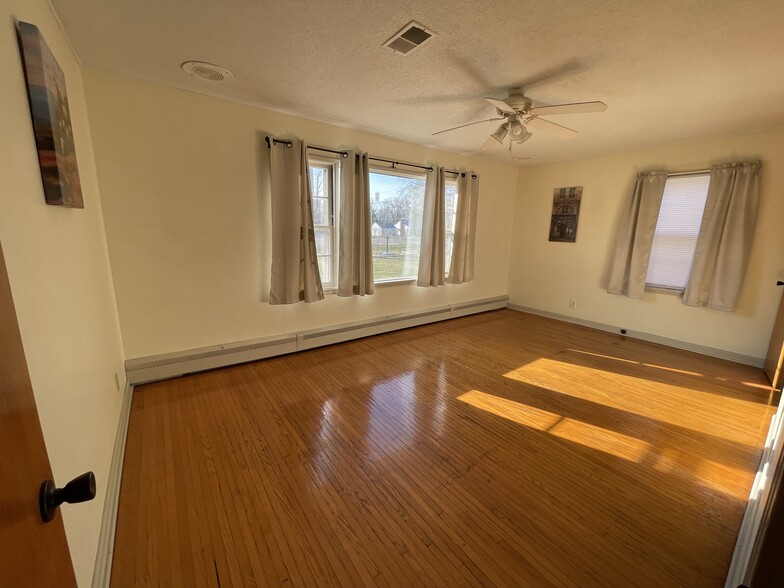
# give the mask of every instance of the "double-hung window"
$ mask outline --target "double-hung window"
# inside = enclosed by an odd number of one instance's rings
[[[451,262],[454,237],[454,231],[456,220],[456,216],[458,196],[457,184],[456,179],[453,180],[447,179],[445,189],[445,272],[448,274]]]
[[[337,194],[337,182],[339,170],[339,164],[338,160],[325,157],[312,157],[308,159],[311,190],[315,237],[319,271],[324,290],[337,288],[337,256],[336,252],[337,238],[336,222],[338,201]]]
[[[674,175],[667,178],[652,246],[646,282],[646,287],[682,292],[686,287],[690,273],[705,206],[710,178],[710,173]]]

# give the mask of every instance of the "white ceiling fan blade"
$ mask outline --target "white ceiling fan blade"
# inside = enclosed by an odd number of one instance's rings
[[[604,112],[608,106],[604,103],[597,100],[592,102],[572,103],[558,105],[534,107],[528,112],[532,115],[538,116],[545,115],[565,114],[588,113],[595,113]]]
[[[493,118],[474,122],[447,129],[442,130],[434,133],[431,136],[439,135],[440,134],[459,129],[474,125],[493,121],[504,120],[504,117],[497,117]]]
[[[505,101],[492,98],[483,98],[489,103],[505,113],[512,114],[516,113],[515,109],[505,102]]]
[[[530,127],[552,134],[554,136],[563,140],[569,140],[574,138],[578,135],[577,131],[537,117],[532,117],[524,123]]]

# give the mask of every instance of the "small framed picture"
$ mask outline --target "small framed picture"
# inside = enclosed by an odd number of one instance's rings
[[[553,202],[549,237],[549,241],[558,242],[575,242],[583,187],[581,186],[574,187],[558,188],[554,189]]]

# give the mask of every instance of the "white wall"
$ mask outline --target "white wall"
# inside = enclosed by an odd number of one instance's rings
[[[0,106],[0,233],[27,360],[43,432],[56,482],[61,485],[89,469],[96,473],[98,495],[93,502],[61,508],[77,578],[81,586],[89,585],[92,575],[106,486],[122,397],[115,384],[116,372],[124,385],[123,354],[111,280],[80,69],[45,0],[0,0]],[[84,197],[84,211],[45,205],[16,36],[14,18],[37,25],[65,73]]]
[[[84,74],[113,275],[125,349],[129,359],[261,337],[439,305],[506,294],[509,248],[518,170],[485,161],[429,149],[365,133],[87,69]],[[373,155],[420,163],[432,162],[475,170],[481,175],[476,280],[468,284],[426,289],[408,285],[378,287],[374,297],[342,298],[332,295],[317,303],[273,307],[261,299],[268,292],[269,250],[268,212],[262,203],[262,161],[269,158],[263,139],[266,134],[300,137],[313,144],[331,147],[359,147]]]
[[[784,274],[784,132],[778,131],[704,140],[623,153],[599,158],[520,169],[509,279],[509,302],[523,306],[617,326],[757,358],[764,358],[781,292],[774,282]],[[762,194],[757,227],[746,279],[737,310],[732,313],[684,306],[675,295],[647,293],[642,301],[606,294],[605,281],[609,259],[622,204],[629,196],[636,172],[651,169],[678,171],[704,169],[714,162],[762,159]],[[554,187],[584,186],[576,244],[547,242]],[[577,300],[577,309],[569,309],[569,299]]]

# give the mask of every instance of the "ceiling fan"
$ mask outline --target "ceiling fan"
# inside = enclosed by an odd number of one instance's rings
[[[532,135],[528,128],[545,132],[564,140],[574,139],[578,133],[574,130],[542,118],[539,116],[550,115],[588,113],[596,113],[605,111],[607,107],[605,103],[598,101],[565,104],[546,106],[533,106],[533,101],[524,95],[522,89],[514,88],[509,91],[509,97],[505,100],[490,98],[484,98],[487,102],[496,107],[497,117],[466,124],[436,132],[433,136],[474,125],[495,121],[503,121],[496,130],[492,133],[481,149],[485,150],[496,144],[502,145],[507,138],[509,139],[509,148],[511,156],[513,144],[521,144],[528,140]]]

